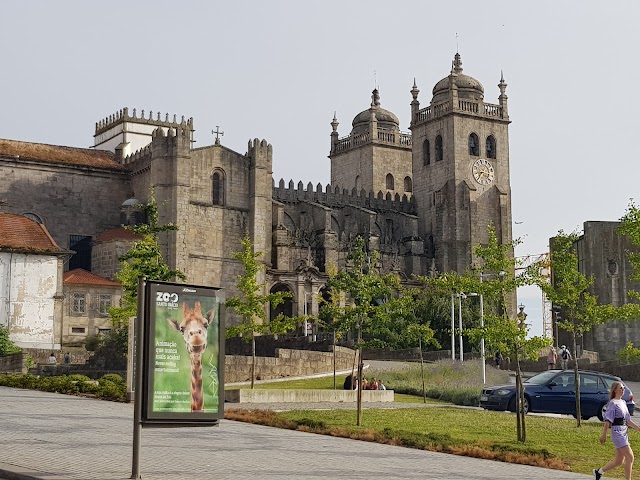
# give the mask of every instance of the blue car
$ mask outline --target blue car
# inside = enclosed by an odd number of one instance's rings
[[[525,398],[524,403],[525,412],[551,413],[576,415],[574,370],[549,370],[532,377],[523,382]],[[580,381],[581,415],[582,419],[588,419],[596,415],[602,422],[609,399],[609,388],[614,381],[622,381],[619,377],[606,373],[583,370],[579,370]],[[483,389],[480,398],[480,406],[488,410],[506,410],[515,411],[516,397],[515,384],[489,387]],[[635,409],[632,392],[625,385],[625,392],[623,398],[627,403],[628,410],[632,416]]]

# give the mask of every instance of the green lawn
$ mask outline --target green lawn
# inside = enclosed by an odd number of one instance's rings
[[[412,434],[431,434],[446,441],[450,440],[457,444],[474,444],[484,446],[496,444],[517,450],[522,448],[548,452],[567,463],[573,472],[590,473],[592,468],[604,465],[615,453],[610,441],[603,447],[598,441],[602,429],[602,424],[598,422],[583,422],[582,427],[578,428],[574,420],[533,416],[526,416],[527,441],[524,445],[516,443],[516,416],[510,413],[440,407],[421,409],[366,409],[363,413],[362,429],[403,431]],[[355,429],[355,411],[334,410],[336,411],[292,411],[279,414],[290,420],[299,421],[304,419],[322,422],[328,427]],[[608,478],[623,478],[622,470],[608,473]],[[632,430],[630,434],[632,443],[640,439],[640,434]]]

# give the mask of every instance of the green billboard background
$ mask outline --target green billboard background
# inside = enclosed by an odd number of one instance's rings
[[[151,305],[155,326],[151,345],[151,366],[153,370],[153,380],[151,412],[191,413],[191,359],[186,347],[183,334],[175,329],[170,323],[171,319],[181,324],[183,317],[183,303],[187,304],[188,308],[194,308],[197,301],[201,304],[202,315],[206,317],[208,311],[215,311],[215,320],[207,327],[207,346],[202,355],[202,385],[204,401],[204,412],[218,412],[220,405],[219,390],[219,363],[220,305],[216,297],[184,293],[173,290],[169,301],[158,300],[158,292],[152,292]]]

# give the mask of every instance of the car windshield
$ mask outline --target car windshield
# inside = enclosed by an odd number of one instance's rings
[[[526,380],[525,383],[532,384],[541,385],[545,384],[555,376],[559,373],[556,371],[546,371],[536,375]]]

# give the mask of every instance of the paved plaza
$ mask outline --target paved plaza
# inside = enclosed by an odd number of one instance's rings
[[[260,426],[224,420],[218,428],[142,429],[141,478],[150,480],[169,479],[273,480],[282,479],[368,479],[376,477],[391,479],[467,479],[478,480],[511,479],[586,479],[590,476],[470,458]],[[0,479],[19,479],[62,480],[67,479],[104,480],[129,479],[131,474],[132,405],[57,394],[0,387]]]

